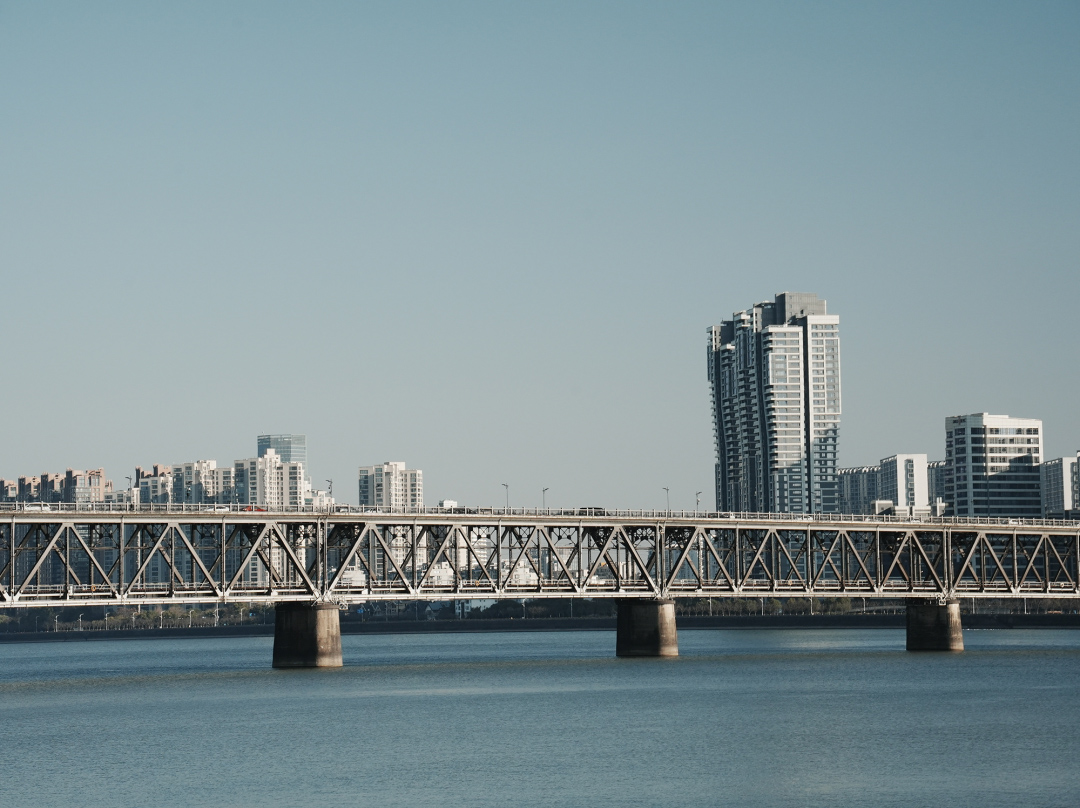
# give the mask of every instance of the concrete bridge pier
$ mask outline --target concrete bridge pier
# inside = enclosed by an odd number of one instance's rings
[[[339,612],[336,604],[322,603],[283,602],[276,604],[273,662],[273,668],[330,667],[342,667],[342,657]]]
[[[661,599],[652,600],[620,599],[617,603],[617,630],[616,655],[620,657],[647,657],[678,656],[678,645],[674,601]]]
[[[906,600],[906,647],[908,651],[963,651],[964,647],[959,602],[954,599],[942,602],[936,599],[913,599]]]

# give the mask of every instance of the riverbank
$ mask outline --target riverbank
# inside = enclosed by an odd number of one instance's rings
[[[558,631],[615,631],[615,618],[583,618],[483,619],[372,622],[342,621],[341,632],[345,635],[374,634],[411,634]],[[843,615],[790,615],[680,616],[677,621],[679,630],[716,629],[873,628],[901,629],[905,624],[904,614],[886,615],[847,614]],[[117,629],[90,631],[0,633],[0,643],[37,642],[73,642],[124,639],[273,636],[273,624],[153,629]],[[1080,628],[1080,615],[1071,614],[975,614],[964,614],[962,620],[965,629],[982,630],[993,629]]]

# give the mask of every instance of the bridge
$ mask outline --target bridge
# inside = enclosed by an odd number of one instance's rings
[[[0,608],[87,605],[119,606],[256,602],[276,604],[275,666],[341,665],[338,609],[368,601],[606,597],[617,601],[617,654],[627,656],[677,655],[674,598],[843,597],[907,599],[909,650],[963,650],[958,598],[1080,598],[1080,522],[813,515],[533,509],[420,509],[399,514],[356,508],[270,512],[240,506],[152,506],[123,510],[30,503],[0,509]]]

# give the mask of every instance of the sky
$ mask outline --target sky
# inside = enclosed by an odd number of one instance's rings
[[[0,3],[0,477],[103,466],[120,488],[137,465],[251,457],[261,432],[305,433],[312,482],[355,504],[357,467],[397,459],[424,470],[425,499],[488,505],[523,507],[548,506],[665,507],[712,506],[714,455],[706,369],[706,328],[783,290],[817,292],[841,321],[843,405],[839,463],[860,466],[901,451],[944,457],[944,417],[983,411],[1044,419],[1048,458],[1080,450],[1077,300],[1080,296],[1080,3],[1059,3],[660,3],[73,3]]]

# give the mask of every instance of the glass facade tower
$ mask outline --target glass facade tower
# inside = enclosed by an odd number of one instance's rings
[[[268,449],[272,449],[284,463],[299,462],[307,466],[306,447],[306,435],[284,434],[270,434],[257,436],[257,457],[264,457]]]

